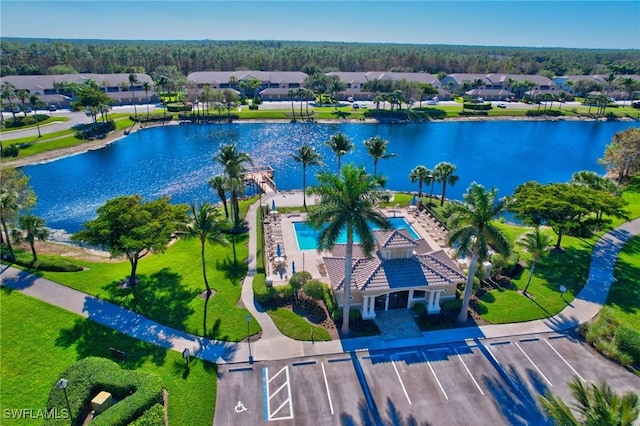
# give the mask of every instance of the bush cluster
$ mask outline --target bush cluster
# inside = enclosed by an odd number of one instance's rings
[[[11,157],[17,157],[19,153],[19,149],[17,145],[18,144],[12,144],[5,147],[6,146],[0,146],[0,157],[4,158]]]
[[[190,104],[176,103],[174,104],[167,104],[167,111],[170,112],[185,112],[193,110],[192,109],[192,105]]]
[[[260,107],[256,104],[252,104],[248,106],[249,110],[258,110],[259,108]]]
[[[336,310],[336,306],[334,297],[330,287],[326,285],[324,286],[323,287],[323,299],[327,310],[329,315],[333,318]]]
[[[488,116],[488,112],[486,111],[462,111],[458,114],[461,116]]]
[[[169,114],[159,113],[155,113],[148,116],[144,115],[133,116],[133,115],[129,117],[131,121],[143,123],[154,122],[170,121],[173,119],[173,115]]]
[[[38,114],[34,117],[33,115],[29,115],[25,117],[23,116],[17,116],[15,120],[12,118],[4,120],[4,127],[8,129],[13,128],[19,128],[33,125],[37,124],[35,117],[37,117],[37,122],[40,123],[50,117],[42,114]]]
[[[31,253],[25,253],[16,252],[16,257],[15,262],[16,264],[24,267],[41,271],[58,272],[78,272],[82,270],[82,268],[71,261],[65,258],[50,256],[45,256],[39,255],[37,260],[34,264],[32,261],[32,257]]]
[[[97,122],[82,126],[76,130],[75,137],[81,140],[87,140],[93,138],[101,138],[105,137],[107,133],[116,129],[116,125],[113,120],[109,120],[106,122]]]
[[[619,350],[631,356],[635,365],[640,365],[640,334],[634,330],[623,326],[617,328],[615,332],[614,340]]]
[[[490,102],[478,103],[468,102],[464,102],[463,107],[463,109],[466,109],[480,111],[484,111],[491,110],[492,106]]]
[[[565,114],[560,110],[529,110],[526,112],[526,116],[530,117],[545,116],[551,116],[555,117],[562,116]]]
[[[127,425],[139,418],[148,410],[156,405],[163,403],[163,384],[161,379],[155,375],[136,371],[124,370],[114,362],[103,358],[88,357],[72,365],[60,375],[52,385],[46,410],[58,409],[59,411],[67,408],[65,394],[55,385],[62,377],[69,381],[66,389],[73,425],[81,424],[88,413],[91,399],[101,391],[109,391],[118,402],[92,420],[91,425]],[[69,424],[69,419],[50,419],[44,424]]]

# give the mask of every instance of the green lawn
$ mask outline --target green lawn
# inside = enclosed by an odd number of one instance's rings
[[[2,378],[2,391],[0,395],[0,406],[4,409],[16,409],[29,408],[36,410],[45,408],[49,393],[59,373],[78,360],[90,356],[109,357],[109,348],[114,347],[124,351],[128,356],[122,367],[153,373],[161,377],[169,394],[169,423],[175,425],[212,425],[215,406],[217,371],[216,364],[193,359],[187,375],[180,353],[168,350],[133,339],[69,312],[5,288],[0,291],[0,327],[2,331],[0,338],[0,370]],[[2,425],[34,424],[33,420],[9,420],[3,418]]]
[[[631,328],[640,333],[640,236],[636,236],[625,244],[620,253],[615,269],[614,275],[616,280],[612,286],[607,301],[606,305],[613,309],[614,318],[622,325]]]
[[[268,309],[267,312],[280,332],[286,336],[296,340],[307,341],[327,341],[331,340],[329,332],[323,327],[314,325],[310,323],[304,318],[290,310],[285,308],[279,308],[275,309]]]

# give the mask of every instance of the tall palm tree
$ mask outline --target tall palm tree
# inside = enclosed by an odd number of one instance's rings
[[[18,228],[25,233],[15,232],[13,236],[15,241],[21,241],[23,239],[29,243],[32,253],[33,259],[32,261],[34,264],[37,260],[37,255],[35,247],[35,239],[41,240],[45,240],[49,237],[50,233],[48,229],[45,225],[45,219],[32,215],[25,215],[18,218]]]
[[[374,171],[373,176],[377,176],[377,166],[379,159],[388,159],[397,155],[394,153],[387,153],[387,148],[389,141],[384,139],[378,135],[377,135],[364,141],[364,144],[368,151],[368,154],[373,158],[374,164]]]
[[[135,92],[134,85],[138,83],[138,78],[136,74],[132,73],[130,73],[128,77],[130,90],[132,93],[132,101],[134,108],[134,115],[137,116],[137,110],[136,105],[134,100],[135,96]]]
[[[145,92],[145,96],[147,100],[146,102],[147,116],[147,120],[149,117],[149,105],[150,101],[148,93],[151,87],[151,84],[148,82],[146,81],[142,83],[142,86]]]
[[[586,385],[576,376],[568,384],[572,395],[576,401],[574,407],[580,415],[581,419],[577,419],[567,404],[558,397],[548,393],[544,396],[539,395],[538,399],[542,406],[543,411],[559,425],[603,425],[632,426],[640,414],[640,401],[637,393],[631,391],[620,395],[614,392],[610,386],[604,382]]]
[[[220,214],[219,210],[214,206],[206,202],[197,206],[192,203],[190,214],[191,218],[190,222],[186,225],[185,231],[181,235],[185,238],[189,239],[194,238],[199,238],[201,245],[201,256],[203,276],[204,282],[206,287],[207,297],[211,294],[212,290],[207,280],[205,256],[205,248],[206,242],[214,243],[227,244],[227,241],[222,232],[222,224],[219,218]]]
[[[329,141],[325,142],[326,147],[327,146],[336,154],[338,161],[337,165],[338,169],[338,174],[340,173],[341,165],[341,160],[342,156],[354,149],[354,146],[349,138],[345,134],[341,133],[336,133],[330,137]]]
[[[417,181],[419,189],[418,194],[419,197],[422,197],[422,187],[423,183],[427,181],[431,175],[431,171],[426,167],[422,165],[418,165],[412,169],[409,175],[409,180],[413,183]]]
[[[495,188],[488,190],[481,185],[473,182],[464,196],[464,202],[451,202],[449,225],[451,229],[448,240],[449,245],[458,247],[458,253],[462,254],[471,251],[467,281],[465,285],[462,307],[457,320],[463,324],[467,319],[469,303],[473,288],[474,277],[478,261],[483,261],[489,257],[489,244],[498,253],[509,256],[511,248],[503,232],[491,222],[506,209],[505,200],[497,200],[497,192]]]
[[[6,100],[9,108],[13,116],[14,122],[16,119],[15,112],[13,106],[13,100],[15,93],[17,89],[15,85],[7,81],[3,81],[1,88],[1,99]]]
[[[219,152],[214,156],[214,160],[223,166],[226,175],[228,179],[228,183],[231,194],[231,201],[234,218],[234,226],[238,227],[240,224],[238,194],[243,188],[242,184],[246,165],[254,165],[249,153],[238,151],[236,144],[226,144],[221,146]]]
[[[303,205],[306,211],[307,210],[306,199],[306,170],[307,166],[322,166],[321,156],[315,149],[315,148],[305,143],[303,146],[299,148],[297,152],[291,154],[292,159],[302,165],[303,177]]]
[[[529,276],[522,295],[527,295],[527,291],[534,273],[536,264],[541,255],[547,250],[548,250],[553,240],[551,236],[540,231],[540,226],[536,226],[533,230],[527,232],[520,237],[517,242],[520,245],[531,254],[532,259]]]
[[[38,137],[41,137],[41,134],[37,112],[38,107],[41,102],[40,98],[35,94],[33,94],[29,96],[29,100],[30,104],[33,108],[34,119],[35,119],[37,127],[38,133]]]
[[[630,100],[633,100],[633,94],[634,88],[638,87],[638,82],[634,79],[630,77],[621,77],[617,80],[619,85],[625,89],[627,95],[626,98]],[[626,102],[623,102],[623,107],[625,103]]]
[[[225,217],[227,219],[229,218],[229,214],[228,210],[226,192],[228,188],[228,184],[227,179],[224,175],[217,175],[209,180],[209,186],[216,191],[218,196],[222,202],[224,207]]]
[[[361,249],[365,253],[369,254],[373,251],[375,243],[371,228],[372,224],[383,229],[390,229],[391,225],[388,220],[377,208],[378,196],[380,187],[378,179],[366,173],[364,168],[351,165],[346,165],[341,171],[341,175],[335,175],[328,172],[322,172],[318,174],[318,185],[311,188],[309,192],[321,196],[321,202],[317,209],[312,211],[309,215],[310,223],[319,228],[328,223],[320,233],[318,244],[318,250],[330,250],[336,243],[342,231],[346,229],[347,236],[343,288],[344,286],[342,333],[349,334],[349,318],[351,294],[351,283],[354,233],[359,236]]]
[[[447,184],[451,185],[455,185],[459,179],[459,176],[454,174],[456,166],[450,163],[446,162],[440,162],[435,166],[433,175],[436,182],[442,183],[442,191],[440,203],[440,206],[443,206],[446,195],[446,190]]]
[[[19,209],[19,205],[17,196],[15,192],[6,190],[4,187],[0,192],[0,222],[4,236],[4,241],[7,245],[9,261],[15,261],[15,254],[11,243],[7,221],[14,216]]]

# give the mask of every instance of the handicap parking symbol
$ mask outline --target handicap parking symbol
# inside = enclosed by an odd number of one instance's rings
[[[235,411],[236,413],[240,413],[246,411],[247,411],[247,409],[241,401],[239,400],[236,406],[235,407]]]

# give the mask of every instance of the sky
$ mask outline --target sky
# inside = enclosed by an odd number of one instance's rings
[[[271,1],[166,0],[162,1],[141,0],[119,1],[89,0],[63,1],[0,0],[0,36],[66,39],[169,40],[291,40],[500,46],[640,49],[640,0],[611,1],[513,0],[490,1],[382,0],[375,1],[341,0],[309,1],[305,0]]]

